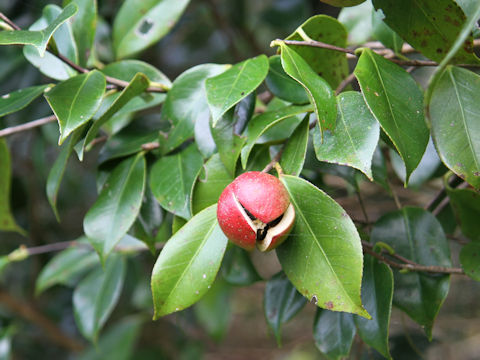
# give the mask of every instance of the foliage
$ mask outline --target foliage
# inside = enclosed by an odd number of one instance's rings
[[[1,276],[9,280],[14,263],[38,261],[26,270],[37,279],[33,286],[23,277],[24,285],[6,285],[0,300],[13,313],[17,309],[8,298],[19,287],[62,303],[66,297],[63,287],[69,288],[70,312],[77,328],[67,336],[46,320],[19,312],[25,319],[47,325],[51,337],[70,350],[84,349],[79,358],[130,358],[143,329],[169,315],[185,320],[193,317],[216,342],[224,337],[232,317],[230,302],[239,287],[263,284],[265,319],[279,345],[282,341],[282,326],[299,314],[309,300],[318,309],[312,322],[315,347],[329,359],[347,357],[355,341],[360,341],[390,359],[389,330],[393,305],[421,326],[431,341],[434,322],[449,291],[450,275],[464,274],[479,282],[480,150],[480,61],[476,54],[480,3],[473,1],[321,0],[340,9],[318,6],[338,15],[297,16],[286,28],[272,26],[285,15],[275,5],[261,18],[271,29],[236,23],[235,9],[249,10],[238,2],[226,5],[234,27],[247,35],[240,44],[214,0],[195,5],[187,0],[124,0],[115,13],[93,0],[66,0],[62,7],[49,3],[36,15],[10,17],[13,7],[0,5],[0,73],[4,95],[0,97],[0,225],[4,254],[0,259]],[[223,189],[239,174],[253,170],[277,174],[287,190],[297,216],[290,236],[275,252],[279,262],[276,274],[265,279],[249,253],[231,246],[216,222],[216,203]],[[194,12],[202,16],[206,9],[212,13],[226,38],[219,40],[224,55],[212,54],[205,44],[208,63],[197,65],[193,47],[160,67],[153,60],[158,42],[172,46]],[[16,353],[16,318],[5,313],[0,336],[2,359]],[[387,195],[396,208],[368,214],[362,192],[367,186]],[[397,193],[400,184],[411,194],[440,186],[440,191],[422,204],[403,206]],[[359,211],[339,204],[338,188],[357,195],[364,220],[358,219]],[[24,209],[35,209],[37,197],[47,198],[51,207],[40,221]],[[66,220],[75,224],[59,237],[41,237],[42,229],[62,227]],[[461,240],[461,252],[451,254],[448,237]],[[177,351],[195,358],[200,350],[193,346]],[[21,156],[33,159],[24,172]],[[28,71],[27,81],[14,80],[23,71]],[[271,37],[271,49],[257,45]],[[42,126],[42,130],[28,134],[24,131]],[[53,214],[60,224],[46,222]],[[45,196],[33,189],[42,186]],[[168,47],[161,55],[168,59]]]

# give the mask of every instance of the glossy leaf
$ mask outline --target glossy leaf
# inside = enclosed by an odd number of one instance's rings
[[[333,6],[342,7],[355,6],[365,1],[366,0],[320,0],[323,2]]]
[[[78,52],[77,45],[74,39],[73,33],[70,21],[66,21],[57,28],[52,37],[55,45],[56,51],[61,54],[74,63],[78,63]],[[42,19],[41,17],[40,21],[45,20],[46,24],[42,28],[47,25],[53,23],[57,17],[61,14],[62,10],[59,6],[51,4],[48,5],[43,8]],[[32,25],[28,30],[34,30]]]
[[[88,73],[76,76],[57,85],[44,95],[56,116],[59,122],[60,132],[59,144],[62,144],[69,135],[76,129],[83,125],[92,117],[99,107],[104,93],[106,84],[105,77],[99,72],[94,70]]]
[[[46,76],[56,80],[65,80],[76,75],[77,75],[77,71],[62,61],[54,55],[48,52],[45,53],[43,57],[41,57],[35,47],[27,45],[23,47],[23,54],[25,58],[43,74]]]
[[[92,341],[96,341],[99,332],[109,317],[118,301],[123,285],[126,269],[125,259],[118,255],[110,257],[103,268],[99,266],[80,282],[73,293],[73,304],[75,320],[79,330],[84,337]]]
[[[454,67],[447,67],[438,80],[433,90],[429,110],[433,139],[440,157],[444,164],[459,176],[476,188],[480,188],[480,104],[478,100],[478,94],[480,90],[480,76],[468,70]]]
[[[235,172],[237,161],[240,155],[243,146],[246,141],[246,137],[237,135],[234,130],[236,120],[235,113],[232,109],[219,119],[215,127],[211,127],[211,133],[216,144],[221,161],[230,174],[233,175]]]
[[[212,287],[196,305],[194,308],[195,316],[201,325],[214,340],[219,341],[225,336],[232,318],[232,312],[230,302],[232,290],[231,286],[222,281],[216,280]]]
[[[280,56],[275,55],[269,58],[269,71],[265,80],[265,82],[272,94],[286,101],[296,104],[305,104],[309,102],[309,99],[303,87],[296,81],[291,78],[282,68]]]
[[[281,57],[282,65],[286,73],[300,83],[306,91],[310,101],[314,108],[322,133],[326,130],[334,131],[337,113],[334,94],[328,83],[314,72],[307,62],[298,54],[283,43],[281,43]]]
[[[151,0],[140,3],[134,0],[126,0],[122,5],[115,19],[113,27],[113,44],[117,58],[125,58],[130,56],[143,50],[156,42],[166,35],[177,21],[190,1],[188,0]]]
[[[21,234],[25,234],[24,230],[17,225],[11,211],[10,205],[11,173],[11,160],[9,151],[5,139],[0,138],[0,231],[15,231]]]
[[[172,126],[169,132],[162,151],[166,153],[176,148],[186,140],[194,135],[194,127],[196,122],[205,117],[209,117],[210,113],[207,101],[205,89],[205,80],[210,77],[220,74],[227,69],[227,65],[205,64],[193,67],[181,74],[173,83],[171,90],[169,90],[164,104],[162,110],[162,119],[168,121]]]
[[[266,283],[264,297],[264,312],[268,324],[274,333],[278,345],[281,346],[281,331],[282,325],[286,323],[294,317],[305,305],[307,301],[296,289],[288,279],[284,273],[280,272],[275,275]]]
[[[6,115],[20,110],[24,108],[43,93],[50,85],[40,85],[21,89],[7,94],[2,95],[0,98],[0,118]]]
[[[382,128],[392,141],[404,161],[406,168],[406,185],[412,172],[418,165],[428,144],[429,131],[425,123],[423,111],[423,95],[419,87],[411,76],[402,68],[368,49],[364,49],[361,55],[354,72],[359,82],[365,101]]]
[[[221,273],[224,280],[232,285],[241,286],[246,286],[251,285],[256,282],[262,280],[255,268],[250,257],[250,253],[243,249],[237,246],[233,246],[225,252],[225,257],[222,263]]]
[[[0,45],[11,45],[15,44],[24,45],[34,45],[40,56],[44,55],[48,43],[54,32],[66,21],[76,13],[78,9],[75,4],[68,4],[63,10],[48,26],[41,30],[35,31],[28,31],[24,30],[14,31],[0,31]]]
[[[216,218],[216,205],[212,205],[196,215],[174,235],[166,244],[156,262],[152,274],[152,289],[155,312],[154,319],[186,308],[199,300],[208,290],[215,279],[227,245],[227,239],[218,225]]]
[[[106,181],[96,201],[86,214],[83,223],[84,231],[92,245],[99,254],[103,262],[119,241],[127,232],[137,217],[139,212],[145,188],[146,166],[144,157],[142,153],[124,160],[119,164],[115,168]]]
[[[371,256],[366,255],[364,258],[364,271],[362,285],[362,301],[366,309],[372,316],[371,320],[358,317],[354,317],[358,332],[364,342],[375,349],[386,358],[391,359],[388,345],[390,320],[392,304],[393,290],[393,274],[391,269],[386,264],[379,262]]]
[[[90,270],[95,265],[99,264],[98,255],[90,249],[79,246],[69,248],[61,252],[50,260],[43,268],[36,281],[35,290],[36,296],[55,285],[68,285],[82,274]],[[88,246],[86,243],[83,244]]]
[[[371,15],[373,7],[370,1],[366,1],[356,6],[347,8],[342,8],[338,16],[338,21],[344,25],[348,33],[348,44],[362,44],[366,42],[370,39],[373,30],[372,27]]]
[[[203,157],[207,159],[211,157],[217,150],[215,141],[214,140],[212,132],[210,128],[210,121],[209,117],[200,117],[194,126],[194,136],[195,142],[197,146]]]
[[[95,36],[97,21],[97,0],[69,0],[77,5],[78,11],[72,20],[72,28],[75,39],[76,46],[78,47],[79,63],[80,66],[86,66],[89,58],[91,54]]]
[[[192,189],[196,178],[203,165],[203,159],[195,144],[192,144],[184,150],[174,155],[162,157],[152,166],[150,176],[150,186],[154,195],[162,207],[166,210],[178,216],[188,219],[191,217],[190,205]]]
[[[208,207],[216,203],[226,186],[234,180],[234,177],[228,173],[220,158],[219,154],[215,154],[204,164],[203,168],[199,174],[194,188],[192,200],[192,207],[193,215]]]
[[[212,119],[212,126],[215,127],[219,119],[231,108],[241,100],[247,96],[252,92],[263,82],[268,72],[269,65],[268,58],[264,55],[260,55],[254,58],[248,59],[231,67],[224,72],[216,76],[208,78],[205,83],[208,103]]]
[[[88,146],[97,135],[100,128],[115,114],[128,104],[132,99],[141,94],[148,88],[149,81],[142,73],[137,73],[127,86],[113,102],[110,106],[92,125],[88,131],[86,136],[81,145],[79,152],[79,157],[81,161],[83,157],[84,148]]]
[[[348,65],[345,53],[333,51],[327,49],[305,46],[288,45],[293,50],[301,56],[315,72],[328,82],[332,88],[336,88],[348,75]],[[347,47],[347,32],[344,26],[336,19],[332,17],[324,15],[315,15],[309,19],[300,26],[289,36],[285,39],[290,40],[305,41],[314,40],[340,47]]]
[[[480,241],[480,231],[479,227],[480,211],[480,194],[477,192],[470,189],[453,189],[449,186],[446,186],[447,193],[457,219],[457,221],[460,226],[462,232],[465,236],[474,241]]]
[[[141,332],[141,327],[145,319],[141,316],[129,316],[123,318],[111,326],[107,330],[99,339],[97,343],[78,356],[77,360],[130,360],[135,352],[135,344]]]
[[[384,242],[391,246],[397,254],[417,263],[425,265],[451,266],[450,253],[447,240],[440,224],[432,214],[420,208],[405,207],[401,210],[389,213],[380,218],[373,227],[371,237],[372,242]],[[443,302],[448,294],[449,284],[449,276],[430,275],[425,273],[413,272],[402,274],[395,270],[394,275],[394,288],[393,303],[405,312],[415,321],[424,327],[427,336],[431,339],[433,323]]]
[[[356,330],[352,315],[347,313],[341,313],[323,310],[318,309],[314,320],[313,335],[317,347],[328,359],[335,360],[339,360],[348,356],[355,336]]]
[[[139,60],[130,59],[132,60],[124,60],[111,63],[106,66],[101,70],[105,75],[114,77],[126,81],[130,82],[135,76],[139,72],[145,75],[150,82],[154,82],[158,86],[164,87],[166,89],[170,88],[172,84],[168,77],[159,70],[150,64]]]
[[[144,242],[149,248],[153,255],[155,252],[155,244],[157,241],[159,234],[162,235],[160,229],[160,228],[165,220],[165,215],[158,202],[155,198],[149,187],[147,186],[145,191],[145,195],[142,204],[138,218],[133,227],[133,235]]]
[[[464,270],[466,275],[467,275],[471,278],[476,281],[480,281],[480,243],[476,242],[471,242],[466,245],[461,249],[460,254],[460,262]]]
[[[417,188],[430,179],[435,173],[441,162],[436,151],[432,140],[430,139],[425,152],[423,155],[422,159],[417,167],[412,173],[409,179],[409,187]],[[403,181],[405,181],[405,167],[402,159],[393,149],[389,149],[390,160],[393,168],[398,177]]]
[[[65,170],[70,156],[73,151],[75,145],[78,141],[83,133],[83,126],[75,131],[72,136],[68,141],[69,142],[63,144],[59,153],[50,171],[47,179],[46,190],[47,197],[50,204],[58,221],[60,221],[60,216],[56,205],[57,201],[58,194]]]
[[[450,49],[454,43],[461,30],[462,25],[466,22],[466,16],[454,0],[440,0],[433,2],[426,0],[408,0],[400,2],[393,0],[372,0],[375,9],[381,9],[385,17],[384,21],[388,25],[408,43],[427,57],[435,61],[441,61]],[[452,61],[462,63],[478,63],[478,58],[473,55],[473,50],[472,37],[470,36],[462,47],[456,54]]]
[[[388,178],[387,169],[385,158],[382,152],[382,150],[379,143],[373,155],[372,160],[372,174],[374,181],[381,185],[385,189],[388,191],[390,190],[390,186],[388,182]]]
[[[309,132],[309,115],[307,115],[291,136],[285,146],[280,162],[280,164],[285,174],[296,176],[299,176],[303,168],[305,160],[308,142]]]
[[[283,269],[290,280],[302,295],[313,301],[320,307],[335,311],[343,311],[358,314],[365,317],[370,317],[361,304],[360,291],[363,263],[363,256],[360,238],[352,221],[342,208],[332,199],[318,188],[303,179],[287,175],[280,178],[289,193],[291,202],[295,206],[296,217],[295,224],[289,237],[276,251]],[[321,273],[321,282],[318,278]]]
[[[370,180],[373,180],[372,176],[371,165],[373,155],[379,139],[380,131],[378,123],[368,108],[361,94],[356,92],[344,92],[337,96],[337,125],[334,133],[328,132],[324,132],[323,142],[317,127],[314,132],[314,142],[315,152],[318,160],[333,163],[350,166],[362,171]]]
[[[253,118],[249,123],[244,135],[248,139],[241,153],[242,168],[246,168],[248,159],[253,147],[261,135],[266,131],[273,126],[290,117],[307,112],[312,111],[311,105],[306,105],[302,106],[289,106],[273,111],[263,113]]]

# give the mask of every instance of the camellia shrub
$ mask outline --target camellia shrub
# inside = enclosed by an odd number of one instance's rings
[[[0,96],[0,122],[41,101],[49,110],[47,116],[20,123],[3,122],[0,134],[0,237],[20,239],[0,258],[3,274],[38,255],[44,257],[38,268],[29,268],[37,298],[64,285],[73,289],[70,305],[79,334],[96,345],[83,356],[122,358],[132,356],[136,336],[147,323],[195,305],[195,314],[211,335],[221,339],[223,300],[231,287],[265,282],[264,305],[266,321],[280,344],[282,325],[293,318],[309,301],[318,307],[312,331],[317,348],[330,360],[348,356],[355,336],[367,347],[390,359],[389,332],[392,305],[419,324],[431,341],[436,316],[448,294],[451,275],[480,280],[480,76],[480,60],[476,53],[480,2],[473,0],[329,0],[324,2],[341,8],[338,18],[319,14],[306,19],[288,37],[271,39],[270,56],[260,53],[233,64],[204,63],[185,70],[173,80],[146,60],[137,59],[170,31],[189,5],[189,0],[126,0],[106,19],[97,14],[97,0],[66,0],[62,6],[48,4],[39,18],[21,27],[7,12],[0,14],[0,54],[8,64],[12,50],[22,53],[15,60],[30,63],[29,71],[40,75],[36,84],[15,83],[16,89]],[[76,213],[74,224],[84,230],[80,238],[23,246],[42,226],[33,226],[13,202],[21,188],[12,186],[12,173],[21,174],[10,144],[12,139],[38,127],[49,130],[36,135],[59,143],[55,162],[36,167],[39,180],[45,175],[45,195],[58,221],[70,210],[88,203],[89,195],[60,191],[62,182],[72,168],[66,165],[77,158],[82,169],[97,178],[85,184],[97,198],[85,212]],[[250,251],[261,251],[256,260],[275,252],[282,270],[270,278],[262,278],[252,263]],[[368,212],[378,204],[366,201],[362,192],[365,187],[385,195],[397,209]],[[358,211],[339,204],[332,178],[342,182],[343,191],[358,198]],[[17,350],[9,344],[23,333],[4,321],[2,333],[6,357]],[[399,193],[423,194],[413,206],[405,206]],[[138,307],[129,310],[121,301],[128,291],[134,293]],[[0,293],[0,304],[13,311],[18,308],[15,299]],[[123,309],[108,332],[102,330],[116,306]],[[450,255],[450,239],[461,243],[461,252]],[[124,287],[131,275],[143,290],[143,298],[134,286]],[[28,156],[41,157],[42,148],[31,148]],[[28,320],[43,323],[27,313],[15,311]],[[61,198],[74,197],[78,206]],[[2,287],[14,289],[9,281]]]

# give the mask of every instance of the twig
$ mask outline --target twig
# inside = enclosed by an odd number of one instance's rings
[[[77,352],[83,349],[83,345],[75,340],[69,337],[53,322],[43,314],[35,309],[33,305],[25,303],[17,298],[4,291],[0,291],[0,302],[4,305],[11,311],[17,314],[26,320],[37,325],[45,331],[45,334],[57,344],[72,351]]]
[[[343,91],[352,81],[356,78],[354,73],[351,73],[339,84],[335,91],[336,96],[337,95]]]
[[[362,242],[363,252],[368,254],[376,258],[386,264],[398,269],[403,269],[411,271],[420,272],[425,272],[435,274],[446,274],[465,275],[464,271],[460,268],[447,267],[437,266],[430,266],[418,264],[402,257],[397,254],[388,254],[388,255],[398,259],[402,259],[403,263],[396,262],[380,254],[373,250],[372,245],[368,243]],[[409,263],[404,263],[406,259]]]
[[[21,28],[17,26],[17,25],[1,12],[0,13],[0,18],[11,27],[15,30],[21,30]]]
[[[446,196],[438,205],[433,211],[432,209],[432,214],[436,216],[448,205],[450,200],[448,196]],[[462,189],[468,187],[469,184],[466,182],[464,182],[455,188],[458,189]]]
[[[55,115],[51,115],[51,116],[46,117],[29,122],[19,125],[10,127],[0,130],[0,138],[16,133],[28,130],[56,121],[57,119]]]
[[[282,42],[288,45],[305,46],[321,48],[336,51],[345,53],[353,55],[355,55],[355,51],[350,49],[344,48],[329,44],[317,41],[311,40],[306,41],[290,40],[282,40],[278,39],[274,41]]]
[[[272,170],[275,165],[275,164],[279,162],[281,158],[286,145],[287,144],[284,144],[271,161],[266,166],[262,171],[262,172],[267,173],[271,170]]]
[[[361,194],[359,188],[356,192],[357,197],[363,214],[365,219],[365,222],[368,223],[370,222],[369,219],[366,209],[363,199],[362,195]]]

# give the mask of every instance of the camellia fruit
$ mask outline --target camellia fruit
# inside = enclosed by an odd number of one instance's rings
[[[247,172],[240,175],[224,189],[218,201],[217,216],[220,227],[227,237],[235,244],[247,250],[253,250],[256,246],[261,251],[268,251],[275,248],[286,239],[294,223],[295,217],[294,207],[290,202],[288,192],[280,180],[274,176],[261,172]]]

